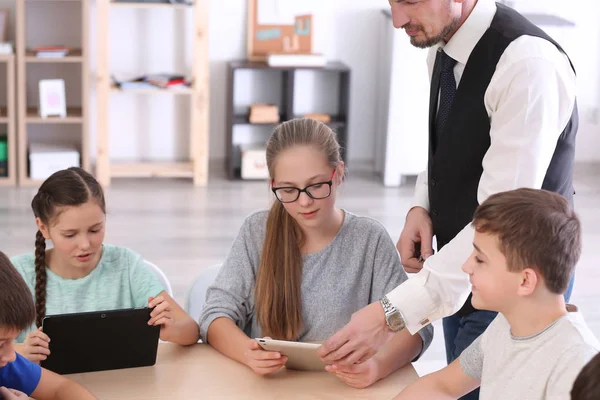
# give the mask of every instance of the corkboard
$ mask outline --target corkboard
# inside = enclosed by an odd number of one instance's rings
[[[267,55],[271,53],[280,54],[295,54],[312,53],[312,44],[313,24],[312,15],[301,15],[295,16],[295,25],[259,25],[258,20],[259,0],[248,0],[248,20],[247,24],[248,30],[247,35],[248,59],[251,61],[266,61]],[[302,1],[300,0],[289,0],[292,1]]]

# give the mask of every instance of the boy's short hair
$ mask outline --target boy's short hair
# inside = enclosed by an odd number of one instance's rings
[[[579,219],[565,198],[555,193],[544,190],[522,188],[492,195],[478,207],[474,214],[473,225],[478,232],[498,235],[501,252],[506,256],[508,271],[520,271],[526,268],[533,268],[543,276],[547,288],[552,292],[558,294],[565,294],[581,251],[581,228]]]
[[[0,251],[0,329],[13,329],[21,332],[30,326],[35,319],[35,310],[32,295],[24,280],[6,255]]]
[[[600,399],[600,352],[583,368],[577,377],[570,392],[571,400],[595,400]]]

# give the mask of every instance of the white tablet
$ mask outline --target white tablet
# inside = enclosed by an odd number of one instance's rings
[[[322,345],[318,344],[276,340],[261,338],[257,338],[255,339],[264,350],[278,352],[288,357],[286,368],[295,370],[314,371],[324,371],[326,364],[322,362],[320,358],[317,354],[317,349]]]

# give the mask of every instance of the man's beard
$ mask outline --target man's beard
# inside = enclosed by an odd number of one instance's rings
[[[410,41],[413,46],[420,48],[428,48],[433,46],[444,40],[450,33],[454,31],[460,22],[461,17],[455,17],[439,34],[433,37],[425,37],[424,39],[420,39],[416,36],[410,37]],[[419,31],[424,34],[422,27],[418,27]],[[407,27],[410,29],[414,29],[416,27]]]

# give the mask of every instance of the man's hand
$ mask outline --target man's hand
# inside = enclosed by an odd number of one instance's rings
[[[397,248],[400,254],[401,262],[407,273],[417,273],[422,269],[424,260],[433,255],[432,240],[433,242],[433,228],[431,219],[427,210],[421,207],[413,207],[407,214],[405,225],[397,244]]]
[[[389,329],[386,323],[383,308],[379,302],[375,302],[358,311],[352,315],[351,320],[347,325],[330,338],[318,349],[317,353],[325,363],[330,365],[334,364],[346,366],[365,361],[372,357],[379,349],[382,346],[387,343],[393,334]]]

